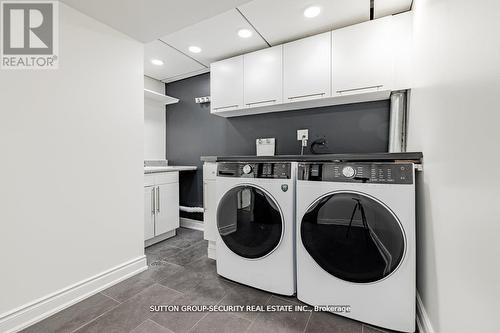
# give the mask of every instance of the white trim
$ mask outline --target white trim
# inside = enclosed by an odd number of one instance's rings
[[[208,67],[197,70],[195,70],[195,71],[183,74],[178,75],[173,77],[167,78],[160,80],[160,81],[165,83],[169,83],[187,78],[210,72],[210,68]]]
[[[194,219],[185,218],[181,217],[180,220],[180,226],[183,227],[190,229],[198,230],[200,231],[204,231],[204,226],[203,221],[194,220]]]
[[[145,240],[144,245],[144,247],[148,247],[152,245],[165,240],[172,237],[176,236],[176,229],[169,231],[154,237],[149,239]]]
[[[417,297],[417,322],[418,332],[421,333],[435,333],[430,320],[424,306],[419,294],[417,290],[416,299]]]
[[[208,241],[207,256],[211,259],[216,260],[216,241]]]
[[[121,281],[139,273],[147,269],[146,257],[144,255],[126,262],[86,279],[64,288],[7,312],[0,314],[0,332],[16,332],[44,319],[84,299]]]

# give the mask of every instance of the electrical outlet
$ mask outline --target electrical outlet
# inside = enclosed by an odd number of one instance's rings
[[[206,96],[202,97],[196,97],[195,99],[195,103],[199,104],[208,103],[211,101],[210,96]]]
[[[308,138],[308,129],[299,129],[301,130],[297,130],[297,139],[298,141],[302,141],[303,139],[307,140]]]

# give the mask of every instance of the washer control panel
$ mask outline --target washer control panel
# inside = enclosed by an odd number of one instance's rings
[[[291,179],[291,163],[283,162],[257,162],[259,163],[251,162],[219,162],[217,165],[217,176],[224,177],[254,178],[266,178],[287,179]]]
[[[298,180],[318,181],[341,182],[376,183],[389,184],[413,184],[414,178],[414,166],[412,163],[384,162],[373,163],[369,162],[355,162],[357,163],[341,162],[335,163],[299,163],[298,168]]]

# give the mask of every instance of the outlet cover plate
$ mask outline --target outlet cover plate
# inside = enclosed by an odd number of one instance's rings
[[[210,103],[211,99],[210,96],[206,96],[202,97],[196,97],[195,99],[195,103],[197,104]]]
[[[297,139],[298,141],[302,141],[302,139],[306,139],[307,141],[308,137],[308,129],[299,129],[301,130],[297,130]]]

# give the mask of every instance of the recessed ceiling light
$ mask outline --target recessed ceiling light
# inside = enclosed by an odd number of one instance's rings
[[[253,34],[253,32],[251,30],[247,29],[239,29],[238,32],[238,36],[242,38],[248,38],[252,36]]]
[[[158,59],[152,59],[151,62],[153,65],[160,66],[164,65],[164,62],[162,60]]]
[[[311,6],[307,8],[306,8],[303,13],[306,18],[313,18],[319,15],[321,11],[321,8],[318,6]]]
[[[190,52],[195,53],[199,53],[201,52],[201,48],[197,46],[190,46],[189,49]]]

